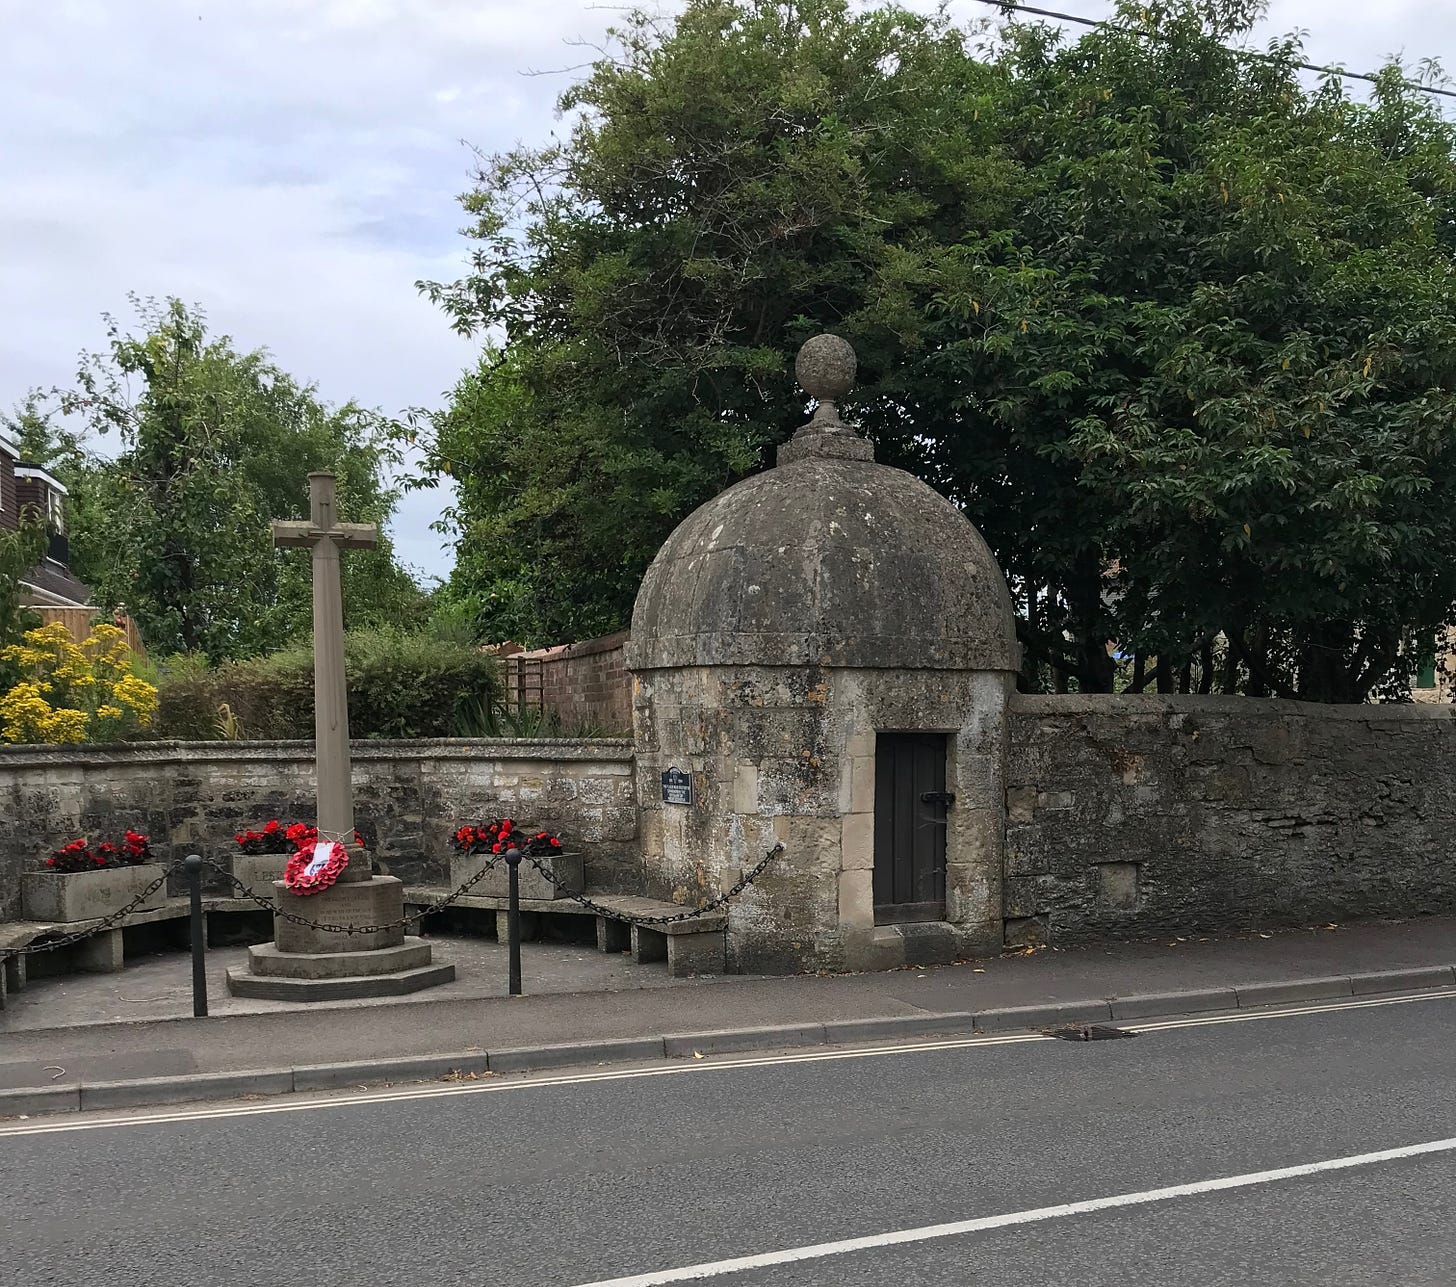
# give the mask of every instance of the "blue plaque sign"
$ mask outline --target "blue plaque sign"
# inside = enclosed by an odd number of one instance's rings
[[[674,767],[662,772],[661,777],[663,802],[668,804],[691,805],[693,801],[691,777],[688,773]]]

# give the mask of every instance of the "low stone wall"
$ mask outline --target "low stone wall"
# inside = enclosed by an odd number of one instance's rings
[[[221,861],[236,855],[233,833],[272,819],[313,821],[313,746],[307,742],[137,743],[112,747],[0,747],[0,807],[6,822],[0,837],[0,920],[19,918],[19,873],[38,866],[44,855],[75,836],[109,839],[131,826],[151,835],[157,860],[167,862],[193,851]],[[579,844],[586,854],[590,885],[604,891],[637,892],[640,867],[631,742],[621,740],[443,740],[355,743],[353,749],[357,826],[384,869],[410,883],[444,883],[448,877],[451,832],[464,822],[497,815],[561,832],[570,847]]]
[[[1012,699],[1008,746],[1005,904],[1008,942],[1081,940],[1338,922],[1346,919],[1456,911],[1456,712],[1451,707],[1389,706],[1330,707],[1232,697],[1020,695]]]

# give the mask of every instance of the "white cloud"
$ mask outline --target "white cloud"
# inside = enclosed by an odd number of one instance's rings
[[[529,5],[442,0],[154,0],[121,4],[0,0],[0,118],[8,123],[0,138],[0,302],[0,406],[16,402],[30,386],[68,382],[79,350],[102,345],[102,312],[126,313],[126,293],[174,295],[203,306],[214,328],[246,347],[269,347],[283,367],[336,402],[352,398],[394,414],[414,405],[436,405],[475,352],[415,290],[415,280],[457,276],[464,254],[456,194],[467,185],[470,159],[462,138],[491,150],[545,134],[562,79],[523,77],[518,69],[569,62],[567,39],[603,28],[604,13],[565,1]],[[393,529],[404,560],[433,575],[448,570],[449,555],[428,525],[440,513],[444,492],[406,496]]]
[[[456,276],[464,253],[456,195],[467,184],[469,160],[462,138],[490,150],[548,136],[554,99],[570,77],[522,73],[582,64],[616,13],[584,0],[158,0],[0,0],[0,247],[0,406],[17,401],[28,387],[68,381],[78,350],[102,343],[101,312],[124,312],[126,291],[176,295],[204,306],[214,325],[247,347],[265,346],[297,377],[316,381],[329,400],[357,399],[393,414],[411,405],[436,405],[474,352],[414,290],[415,279]],[[1276,0],[1258,38],[1306,26],[1310,58],[1368,71],[1389,52],[1456,59],[1456,13],[1429,0]],[[447,570],[449,555],[427,525],[440,511],[442,492],[408,496],[394,527],[404,558],[432,574]],[[1102,18],[1107,0],[1069,0],[1062,7]],[[971,0],[957,0],[953,13],[961,20],[996,12]]]

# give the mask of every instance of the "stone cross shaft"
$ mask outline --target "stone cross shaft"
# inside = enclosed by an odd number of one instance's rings
[[[310,517],[308,521],[274,520],[271,525],[274,544],[285,547],[312,547],[313,640],[315,669],[317,822],[322,837],[352,843],[354,824],[344,650],[340,555],[342,549],[372,548],[378,544],[378,529],[372,524],[340,523],[337,518],[336,477],[330,472],[309,473]]]

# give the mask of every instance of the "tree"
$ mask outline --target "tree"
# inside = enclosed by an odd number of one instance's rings
[[[17,642],[26,631],[40,624],[39,618],[22,606],[21,580],[41,562],[46,548],[46,532],[44,524],[27,515],[17,530],[0,530],[0,651]],[[17,667],[0,655],[0,692],[4,692],[15,683],[19,676]]]
[[[765,453],[807,416],[788,369],[797,342],[853,317],[863,366],[882,370],[902,350],[900,278],[913,277],[945,227],[990,214],[999,180],[971,140],[947,129],[980,72],[943,20],[890,10],[852,16],[843,0],[810,0],[798,5],[695,0],[666,34],[638,14],[620,31],[621,59],[601,62],[561,103],[579,119],[568,141],[482,160],[476,189],[463,198],[480,245],[467,280],[428,288],[464,330],[490,329],[502,340],[457,387],[450,407],[435,419],[432,464],[451,473],[460,488],[455,592],[480,594],[494,636],[544,641],[617,629],[628,614],[642,572],[667,533],[688,510],[761,464]]]
[[[278,647],[309,628],[310,587],[307,560],[287,558],[270,543],[269,519],[306,515],[308,471],[327,468],[339,473],[340,509],[347,520],[385,522],[394,499],[381,483],[381,470],[391,453],[381,418],[352,404],[333,409],[276,367],[264,352],[239,353],[227,337],[209,338],[202,314],[173,300],[136,302],[141,334],[128,333],[108,318],[110,345],[105,355],[83,355],[76,388],[62,403],[98,435],[117,434],[121,452],[113,459],[62,452],[61,470],[74,495],[71,540],[73,569],[93,586],[99,603],[125,606],[154,652],[200,652],[215,661],[249,656]],[[396,562],[386,539],[378,550],[351,555],[344,570],[345,613],[350,625],[371,626],[407,622],[423,603],[423,594]]]
[[[1021,604],[1030,683],[1060,673],[1085,690],[1111,690],[1117,678],[1107,641],[1159,660],[1143,677],[1211,687],[1217,639],[1224,686],[1323,700],[1357,700],[1398,679],[1424,639],[1452,617],[1456,572],[1442,556],[1456,535],[1451,438],[1456,156],[1451,129],[1392,66],[1368,105],[1352,101],[1335,76],[1305,90],[1294,38],[1250,54],[1226,47],[1259,13],[1249,0],[1122,2],[1112,23],[1071,41],[1047,25],[1010,23],[981,49],[943,21],[888,9],[852,14],[840,0],[693,0],[670,28],[638,15],[619,32],[620,55],[600,61],[561,103],[576,121],[567,140],[484,160],[466,201],[478,245],[464,281],[428,288],[463,329],[491,328],[499,343],[435,422],[434,463],[461,478],[456,593],[481,592],[502,633],[558,637],[622,625],[642,570],[668,529],[699,501],[756,467],[804,416],[787,374],[799,341],[830,328],[856,343],[864,386],[851,407],[886,461],[911,469],[965,508],[995,549]]]
[[[1310,93],[1298,81],[1293,39],[1250,58],[1219,43],[1252,16],[1215,5],[1123,5],[1116,23],[1065,46],[1046,28],[1012,27],[1000,59],[1005,146],[1021,177],[1010,227],[970,234],[948,254],[927,333],[946,379],[971,392],[957,429],[936,442],[949,477],[977,489],[975,505],[1025,586],[1052,586],[1050,620],[1024,633],[1030,645],[1075,672],[1086,689],[1111,687],[1103,639],[1158,655],[1166,678],[1202,653],[1203,686],[1212,680],[1209,643],[1223,635],[1232,657],[1225,676],[1254,690],[1322,701],[1358,701],[1399,677],[1453,610],[1456,576],[1442,553],[1456,536],[1456,466],[1451,435],[1456,347],[1451,290],[1456,224],[1456,151],[1451,130],[1425,96],[1387,67],[1368,105],[1352,102],[1332,76]],[[984,454],[987,447],[1009,463],[999,477]],[[1081,645],[1067,658],[1063,634]]]

